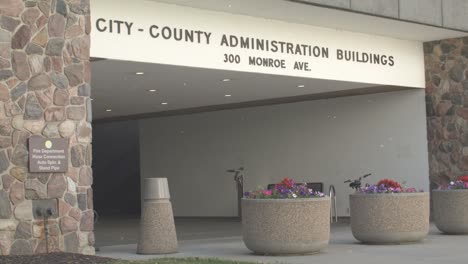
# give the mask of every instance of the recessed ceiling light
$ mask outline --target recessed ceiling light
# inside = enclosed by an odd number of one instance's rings
[[[156,92],[158,90],[154,89],[150,89],[146,91],[150,92]]]
[[[228,82],[232,80],[228,78],[221,80],[224,82]]]
[[[231,97],[233,95],[227,94],[226,93],[225,97]]]
[[[296,86],[299,88],[304,88],[306,86],[304,84],[300,84]]]
[[[142,72],[137,72],[134,74],[139,75],[144,75],[146,73]]]
[[[111,110],[113,109],[107,109],[104,111],[109,112],[113,111]]]
[[[167,105],[169,103],[165,102],[162,102],[161,105]]]

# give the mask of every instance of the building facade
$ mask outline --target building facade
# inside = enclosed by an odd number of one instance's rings
[[[99,37],[90,41],[91,30],[107,32],[112,25],[92,17],[94,4],[98,5],[99,0],[92,3],[88,0],[0,0],[0,255],[45,253],[45,221],[37,209],[52,208],[52,214],[47,222],[49,238],[49,250],[94,254],[93,189],[92,153],[91,70],[90,56],[93,45],[105,46]],[[285,5],[305,4],[323,8],[333,15],[337,12],[359,16],[364,19],[390,20],[417,24],[440,30],[439,35],[424,43],[424,62],[422,54],[420,63],[425,65],[425,79],[429,176],[433,188],[438,184],[468,173],[468,104],[464,101],[468,93],[468,36],[468,24],[465,19],[468,12],[468,4],[462,0],[348,1],[318,1],[282,1]],[[58,173],[40,173],[30,172],[30,157],[28,139],[35,135],[53,139],[58,138],[65,139],[68,144],[67,171]],[[404,29],[391,29],[396,31],[395,35],[406,34]],[[462,37],[447,39],[442,38],[456,34]],[[114,18],[122,14],[110,9],[109,13],[116,12]],[[145,124],[147,131],[151,131],[151,124]],[[163,32],[152,31],[153,37]],[[119,56],[127,57],[126,52],[120,52]],[[160,1],[172,4],[178,1]],[[205,39],[197,42],[209,41],[206,33]],[[121,22],[123,35],[125,28]],[[108,45],[104,49],[112,50]]]

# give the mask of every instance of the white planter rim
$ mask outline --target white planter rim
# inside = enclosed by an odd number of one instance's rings
[[[273,199],[262,199],[246,198],[242,198],[242,200],[246,201],[265,202],[297,202],[316,201],[325,201],[330,200],[330,197],[326,196],[327,197],[308,198],[291,198]]]
[[[373,197],[371,198],[380,197],[398,197],[417,196],[422,196],[427,195],[430,193],[428,192],[419,192],[415,193],[358,193],[350,194],[350,196],[363,197]]]
[[[434,190],[431,192],[461,192],[468,191],[468,189],[453,189],[449,190]]]

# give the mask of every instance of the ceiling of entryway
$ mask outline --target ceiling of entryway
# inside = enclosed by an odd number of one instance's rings
[[[360,32],[368,34],[386,36],[400,39],[424,41],[428,41],[467,36],[468,34],[464,32],[407,22],[383,18],[334,9],[296,3],[285,0],[148,0],[153,1],[186,6],[197,8],[252,16],[285,21],[293,23],[305,24],[355,32]]]
[[[308,100],[302,96],[326,93],[324,97],[351,95],[359,89],[377,86],[373,84],[368,84],[293,77],[217,70],[123,61],[107,60],[92,61],[92,82],[93,114],[95,120],[102,119],[178,110],[214,106],[231,105],[240,103],[261,101],[282,98],[294,98],[291,100]],[[327,94],[335,91],[348,91],[348,94]],[[362,90],[358,92],[368,93],[373,91]],[[137,75],[136,72],[143,72],[143,75]]]

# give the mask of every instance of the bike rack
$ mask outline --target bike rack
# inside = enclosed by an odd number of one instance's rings
[[[331,201],[330,220],[331,223],[336,222],[338,222],[337,210],[336,201],[336,190],[334,186],[335,185],[330,185],[329,190],[329,194]]]

